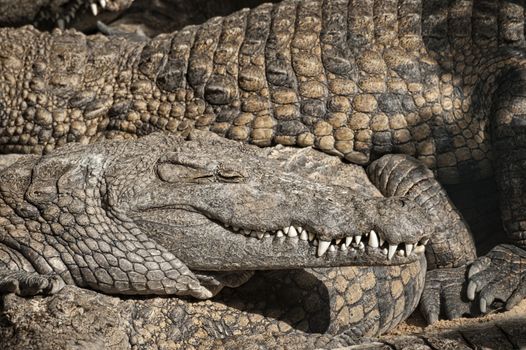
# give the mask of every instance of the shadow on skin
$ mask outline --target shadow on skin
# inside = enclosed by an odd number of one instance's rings
[[[309,333],[327,333],[331,322],[329,291],[324,283],[311,273],[305,270],[281,270],[277,271],[259,271],[252,279],[242,286],[234,289],[226,288],[213,300],[245,312],[258,314],[264,317],[268,317],[285,322],[293,328]]]

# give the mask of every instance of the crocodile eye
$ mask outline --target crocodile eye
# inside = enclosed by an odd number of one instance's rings
[[[161,180],[172,183],[209,183],[215,181],[214,171],[213,167],[208,166],[207,162],[199,158],[187,156],[184,152],[171,152],[159,158],[157,166],[157,175]]]
[[[218,167],[217,172],[219,180],[223,181],[224,182],[236,183],[241,182],[247,177],[242,170],[234,169],[224,165],[222,164]]]
[[[185,165],[169,163],[163,163],[158,165],[157,170],[158,175],[161,180],[172,183],[206,183],[213,182],[214,178],[213,174],[203,169],[198,169],[190,167]]]

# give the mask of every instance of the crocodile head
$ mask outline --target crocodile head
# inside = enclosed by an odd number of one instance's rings
[[[427,216],[415,203],[403,198],[387,198],[365,195],[349,188],[331,184],[331,177],[308,177],[296,165],[293,172],[278,158],[268,157],[271,151],[221,138],[214,134],[194,131],[187,140],[174,135],[152,134],[133,142],[111,141],[86,146],[75,144],[65,146],[37,160],[26,180],[15,182],[27,187],[27,191],[4,185],[12,193],[25,193],[24,199],[12,204],[22,217],[45,219],[64,245],[84,246],[83,254],[92,255],[102,248],[95,241],[104,240],[123,257],[147,254],[152,258],[164,252],[177,259],[206,284],[212,294],[218,291],[209,286],[237,286],[252,274],[246,271],[314,267],[345,266],[383,266],[407,264],[422,260],[423,245],[432,232]],[[79,255],[78,248],[71,248]],[[21,177],[17,174],[8,177]]]
[[[412,202],[403,198],[377,198],[365,196],[346,188],[308,179],[296,172],[288,172],[281,163],[262,155],[263,151],[255,147],[234,142],[206,133],[194,132],[187,141],[171,137],[157,135],[144,140],[146,154],[119,164],[114,176],[106,177],[109,195],[114,198],[112,210],[120,212],[131,220],[152,239],[172,252],[192,270],[220,271],[273,269],[351,265],[381,265],[402,264],[415,261],[424,250],[422,244],[431,232],[424,212]],[[158,137],[165,137],[161,143]]]

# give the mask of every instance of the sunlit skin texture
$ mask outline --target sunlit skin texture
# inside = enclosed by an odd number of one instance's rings
[[[238,12],[228,17],[212,19],[203,25],[160,36],[147,43],[130,42],[118,37],[86,37],[74,31],[42,33],[30,28],[1,30],[2,78],[0,85],[0,143],[4,153],[45,153],[68,142],[90,143],[105,138],[136,138],[160,129],[180,133],[193,128],[208,129],[222,136],[262,146],[277,144],[315,147],[353,163],[365,165],[378,158],[380,164],[392,154],[411,155],[433,172],[442,183],[459,183],[494,175],[499,188],[502,217],[511,245],[498,246],[471,268],[468,298],[477,300],[483,312],[494,298],[503,299],[509,308],[525,295],[524,270],[526,218],[524,189],[526,179],[524,114],[524,8],[520,3],[505,1],[462,1],[449,4],[439,1],[285,1]],[[429,294],[424,293],[423,308],[430,322],[438,319],[440,293],[448,294],[441,284],[443,272],[450,281],[463,278],[466,264],[475,260],[474,248],[453,232],[439,243],[432,242],[430,266],[457,268],[454,279],[449,270],[442,269],[429,276]],[[464,310],[454,302],[452,307],[445,307],[447,317],[456,317]]]
[[[351,344],[357,337],[377,335],[390,329],[406,318],[416,308],[424,286],[426,263],[422,242],[442,233],[434,227],[423,207],[404,196],[383,197],[368,179],[362,168],[341,163],[337,159],[312,150],[259,148],[224,139],[212,133],[192,132],[189,141],[175,135],[152,134],[137,141],[105,141],[91,145],[67,145],[43,157],[27,156],[0,172],[0,293],[13,292],[20,295],[54,294],[67,283],[109,294],[190,296],[200,299],[210,298],[226,286],[234,288],[221,297],[227,303],[245,303],[259,293],[261,319],[229,326],[228,331],[238,335],[250,335],[261,326],[275,336],[293,334],[310,342],[325,338],[307,333],[325,333],[336,335],[335,344]],[[225,317],[247,318],[246,307],[221,308],[214,303],[200,305],[189,319],[179,320],[181,328],[191,332],[195,324],[218,313]],[[279,316],[273,300],[284,293],[304,295],[289,308],[303,308],[301,315],[288,319],[286,307]],[[286,233],[279,236],[274,232],[291,225],[305,227],[313,237]],[[254,270],[278,270],[274,273],[259,273],[247,287],[235,290],[254,276]],[[364,236],[362,245],[354,242],[344,247],[346,237]],[[332,242],[336,250],[319,251],[322,241]],[[407,251],[388,257],[387,251],[390,245]],[[370,238],[372,228],[376,237],[386,243],[374,243]],[[284,321],[293,323],[294,329],[285,326]],[[410,252],[405,242],[415,244]]]

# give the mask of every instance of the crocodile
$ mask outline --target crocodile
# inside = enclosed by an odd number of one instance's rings
[[[0,27],[11,26],[19,26],[31,24],[42,30],[50,30],[57,26],[62,29],[69,28],[74,28],[86,33],[92,33],[98,30],[107,32],[105,24],[110,25],[112,33],[127,34],[133,33],[142,38],[151,37],[164,32],[171,32],[179,29],[189,24],[201,23],[214,16],[226,15],[245,7],[254,7],[266,1],[262,0],[219,0],[215,1],[203,0],[188,1],[173,0],[52,0],[24,1],[2,0],[0,4]],[[279,0],[271,0],[275,2]]]
[[[0,26],[18,26],[26,24],[33,24],[48,29],[57,26],[63,28],[67,26],[72,25],[75,20],[87,21],[94,18],[102,12],[106,14],[110,14],[110,17],[104,16],[101,19],[113,18],[132,4],[133,0],[31,0],[2,0],[0,3]]]
[[[265,149],[228,140],[211,133],[194,131],[186,140],[181,136],[155,133],[134,141],[105,141],[89,145],[70,144],[44,156],[27,155],[0,171],[0,292],[29,296],[39,293],[54,294],[68,284],[116,295],[170,295],[209,300],[226,286],[234,289],[213,303],[191,306],[188,301],[180,301],[178,307],[197,309],[188,321],[178,320],[179,328],[188,338],[180,341],[198,341],[188,335],[195,324],[218,313],[223,318],[245,318],[247,313],[232,307],[222,309],[214,303],[248,300],[250,288],[235,291],[253,276],[256,270],[297,269],[289,272],[260,273],[253,285],[265,294],[258,299],[268,303],[286,290],[303,289],[305,302],[325,304],[324,295],[332,296],[329,312],[312,305],[294,321],[302,331],[291,331],[288,336],[315,343],[321,338],[349,345],[357,335],[376,335],[395,326],[415,309],[423,289],[426,269],[425,244],[436,231],[423,207],[409,198],[397,196],[386,198],[370,183],[363,169],[349,166],[313,150]],[[228,327],[233,334],[250,336],[256,327],[279,325],[280,318],[266,316],[258,322],[241,322]],[[322,336],[313,332],[353,336],[348,338]],[[339,299],[347,301],[348,305],[340,305]]]
[[[44,33],[29,27],[1,30],[0,135],[1,150],[6,153],[46,153],[69,142],[89,143],[112,138],[136,139],[157,130],[186,134],[190,129],[207,129],[225,137],[265,147],[277,144],[302,147],[312,146],[349,162],[365,166],[376,160],[391,170],[398,168],[390,155],[401,154],[413,157],[443,184],[466,183],[494,176],[499,189],[502,218],[510,244],[499,245],[477,260],[472,242],[452,229],[432,242],[426,254],[430,270],[422,300],[422,310],[431,323],[440,316],[455,317],[463,313],[450,288],[459,291],[459,281],[468,273],[467,295],[485,313],[496,298],[505,302],[508,309],[524,297],[526,208],[522,189],[525,185],[523,96],[524,78],[524,6],[518,1],[428,1],[312,0],[298,1],[286,0],[212,19],[199,26],[190,26],[173,33],[163,34],[143,43],[119,37],[87,36],[73,30]],[[386,184],[384,194],[407,190]]]

